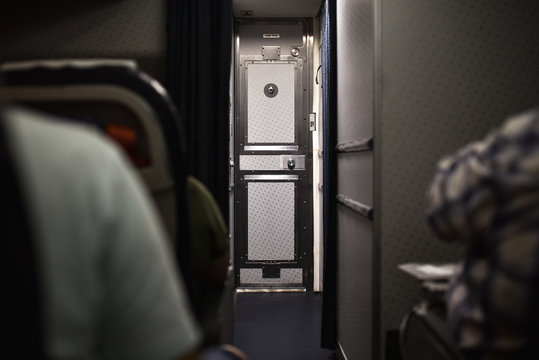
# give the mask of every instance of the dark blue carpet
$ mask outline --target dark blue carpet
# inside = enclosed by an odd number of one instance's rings
[[[248,354],[251,360],[323,360],[332,359],[333,351],[320,348],[320,336],[322,295],[313,293],[238,293],[236,297],[234,328],[234,344]]]

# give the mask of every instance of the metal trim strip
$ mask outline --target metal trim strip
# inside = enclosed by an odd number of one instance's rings
[[[301,287],[295,288],[266,288],[246,287],[241,287],[236,289],[236,293],[280,293],[295,292],[297,293],[302,292],[306,292],[306,288]]]
[[[298,175],[245,175],[243,180],[297,180],[299,179]]]
[[[299,148],[298,145],[248,145],[244,146],[244,151],[298,151]]]

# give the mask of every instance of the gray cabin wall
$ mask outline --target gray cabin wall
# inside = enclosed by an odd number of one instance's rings
[[[414,261],[441,261],[457,259],[464,250],[458,246],[441,243],[428,228],[425,220],[423,204],[425,190],[432,177],[437,160],[444,155],[452,153],[468,142],[483,137],[490,129],[499,125],[506,116],[539,105],[539,6],[537,2],[511,2],[499,0],[459,1],[403,0],[398,1],[384,0],[379,2],[377,44],[378,73],[376,82],[378,87],[376,129],[377,173],[375,183],[380,185],[375,195],[375,209],[380,217],[376,230],[380,244],[381,328],[382,350],[387,330],[397,328],[403,316],[418,299],[419,284],[396,268],[399,263]]]
[[[419,284],[397,269],[398,265],[405,262],[437,262],[458,260],[465,249],[439,241],[427,226],[423,207],[425,190],[433,175],[437,161],[469,142],[483,137],[509,115],[539,105],[539,28],[537,24],[539,5],[534,2],[509,2],[498,0],[435,2],[428,0],[367,0],[355,1],[337,0],[337,21],[338,143],[374,136],[374,151],[338,155],[338,192],[374,209],[374,223],[338,204],[338,342],[347,359],[386,359],[386,341],[388,331],[397,330],[403,317],[419,299],[420,291]]]
[[[86,2],[50,1],[34,5],[33,2],[21,1],[19,5],[12,5],[2,9],[0,16],[0,59],[4,61],[25,59],[78,58],[127,58],[137,60],[140,68],[154,77],[163,84],[165,80],[167,35],[166,37],[166,1],[128,0],[98,0]]]
[[[368,139],[373,137],[374,61],[374,0],[337,1],[337,114],[337,144],[343,144]],[[373,355],[373,277],[374,273],[373,264],[373,221],[339,203],[337,207],[338,244],[337,295],[337,317],[339,346],[348,359],[360,359],[371,360]],[[337,193],[369,207],[373,207],[373,151],[337,153]]]

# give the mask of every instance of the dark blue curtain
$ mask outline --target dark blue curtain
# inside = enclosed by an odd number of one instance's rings
[[[331,349],[336,348],[337,338],[337,237],[336,214],[336,186],[337,182],[336,159],[335,147],[336,143],[337,97],[336,74],[336,0],[325,0],[322,9],[321,19],[322,37],[322,61],[323,111],[323,152],[324,156],[323,179],[324,183],[323,198],[324,205],[323,216],[324,266],[322,322],[321,347]]]
[[[167,88],[179,110],[186,136],[187,145],[188,171],[204,183],[213,194],[226,220],[228,219],[228,168],[229,146],[229,84],[232,38],[232,0],[168,0],[168,35]]]

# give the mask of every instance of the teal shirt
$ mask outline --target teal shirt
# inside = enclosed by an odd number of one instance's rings
[[[169,359],[185,355],[195,349],[200,342],[200,332],[189,309],[181,278],[176,273],[173,259],[162,226],[151,201],[137,175],[117,148],[102,136],[76,125],[60,123],[40,114],[11,107],[3,115],[10,140],[29,203],[29,216],[34,229],[40,281],[42,288],[46,358],[55,359]]]

